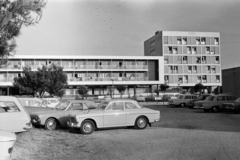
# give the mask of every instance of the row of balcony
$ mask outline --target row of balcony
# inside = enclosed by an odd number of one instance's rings
[[[115,69],[120,70],[118,69],[122,70],[137,69],[143,69],[145,70],[149,68],[147,67],[149,66],[145,65],[140,66],[142,65],[134,66],[136,65],[120,66],[110,66],[106,65],[98,66],[93,65],[77,66],[63,65],[61,66],[65,69],[71,69],[75,70],[80,69],[93,69],[106,70],[104,69],[110,70]],[[25,66],[19,65],[9,65],[6,67],[0,68],[1,69],[13,69],[20,70]],[[41,68],[43,66],[41,65],[32,65],[34,66],[29,66],[33,69]]]
[[[200,60],[196,60],[196,61],[192,63],[188,63],[188,61],[186,60],[181,61],[181,60],[176,61],[176,63],[172,63],[174,62],[170,63],[166,58],[164,61],[164,64],[219,64],[219,61],[214,61],[211,63],[207,63],[206,60],[202,61]]]
[[[187,73],[192,74],[202,73],[203,72],[197,72],[197,70],[188,70]],[[171,74],[177,74],[180,72],[177,70],[169,70],[168,73]],[[205,72],[204,73],[212,74],[216,74],[216,70],[208,70]]]
[[[112,78],[108,77],[103,78],[97,77],[81,77],[77,78],[73,77],[71,77],[67,79],[71,82],[84,81],[148,81],[148,78],[146,77],[121,77],[115,78],[117,77]]]
[[[178,80],[177,82],[178,84],[182,84],[195,83],[201,83],[199,82],[204,83],[208,83],[206,79],[204,80],[198,80],[194,82],[191,82],[187,80]],[[215,80],[215,83],[220,83],[220,80]],[[165,83],[169,84],[169,80],[165,80]]]

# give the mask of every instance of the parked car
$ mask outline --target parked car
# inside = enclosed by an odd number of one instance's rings
[[[23,106],[22,106],[17,98],[12,96],[0,96],[0,128],[8,131],[15,132],[20,132],[25,131],[31,128],[32,127],[29,114],[27,112]]]
[[[133,126],[138,129],[145,129],[149,123],[150,127],[152,125],[151,124],[155,122],[160,120],[160,111],[158,111],[142,107],[139,103],[134,100],[124,99],[111,99],[113,100],[108,100],[104,101],[100,104],[96,110],[81,112],[69,115],[69,119],[68,124],[69,127],[74,128],[80,129],[80,131],[84,134],[90,134],[97,128],[117,127],[124,126]]]
[[[215,113],[218,112],[218,111],[223,109],[223,103],[232,102],[236,99],[234,96],[226,94],[221,94],[223,95],[212,95],[208,97],[203,101],[201,101],[195,102],[195,104],[194,108],[203,109],[204,112],[207,112],[211,111]]]
[[[145,102],[146,101],[144,96],[140,95],[141,96],[135,96],[131,99],[138,101],[139,102]]]
[[[192,108],[194,107],[195,103],[195,102],[199,101],[203,101],[204,100],[209,96],[211,96],[209,94],[206,94],[198,96],[196,99],[191,100],[187,103],[187,107]]]
[[[60,102],[58,98],[43,98],[44,101],[45,99],[48,103],[48,107],[54,108],[59,102]]]
[[[233,102],[229,103],[231,102],[227,103],[223,103],[223,109],[228,110],[230,110],[236,113],[239,113],[240,111],[240,98],[237,99]]]
[[[178,98],[169,100],[169,106],[176,106],[185,107],[188,102],[197,98],[197,96],[192,94],[182,94],[184,95],[179,95]]]
[[[16,140],[16,135],[13,133],[8,131],[2,130],[0,128],[0,160],[10,160],[11,158],[12,153],[14,144]]]
[[[27,113],[31,113],[47,110],[51,110],[48,106],[49,102],[48,101],[37,98],[33,98],[29,97],[31,98],[18,98],[18,99],[22,106],[24,106],[24,108],[29,112]]]
[[[46,130],[55,130],[57,127],[62,126],[67,126],[68,115],[71,113],[77,112],[81,112],[85,110],[89,111],[89,110],[98,108],[97,107],[97,106],[93,101],[83,100],[61,100],[59,104],[50,110],[48,110],[40,112],[35,113],[31,113],[31,121],[34,126],[44,126]]]

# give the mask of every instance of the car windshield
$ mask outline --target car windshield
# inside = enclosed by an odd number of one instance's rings
[[[60,102],[60,103],[56,105],[55,109],[64,110],[67,108],[70,103],[71,102]]]
[[[205,99],[211,101],[214,100],[215,96],[210,96]]]
[[[240,102],[240,97],[234,101],[239,102]]]
[[[106,110],[104,109],[108,106],[109,102],[103,102],[98,105],[98,109],[102,110]]]

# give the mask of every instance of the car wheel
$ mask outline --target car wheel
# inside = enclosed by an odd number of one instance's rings
[[[185,103],[181,103],[180,106],[181,107],[185,107],[187,105]]]
[[[213,106],[211,110],[213,113],[217,113],[219,110],[219,108],[215,106],[214,107]]]
[[[47,130],[51,130],[51,131],[56,129],[58,125],[58,121],[57,123],[56,119],[52,118],[51,118],[47,119],[47,121],[45,123],[45,129]]]
[[[148,121],[145,117],[138,117],[135,122],[135,126],[133,126],[137,129],[145,129],[147,127]]]
[[[90,134],[95,130],[95,126],[93,122],[89,120],[84,120],[86,121],[83,121],[80,129],[83,135],[84,134]]]

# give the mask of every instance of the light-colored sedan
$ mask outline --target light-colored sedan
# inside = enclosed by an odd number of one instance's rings
[[[15,132],[21,132],[31,129],[32,125],[30,120],[30,116],[27,112],[25,108],[22,106],[17,98],[12,96],[0,96],[0,128],[8,131]]]
[[[151,124],[155,122],[160,120],[160,111],[150,109],[142,107],[139,103],[134,100],[124,99],[114,99],[110,100],[106,100],[101,103],[96,110],[87,111],[79,113],[77,113],[69,115],[69,119],[68,124],[69,127],[74,128],[80,129],[83,134],[91,134],[95,129],[96,128],[119,127],[124,126],[133,126],[137,129],[145,129],[149,123],[150,127],[152,125]]]
[[[30,113],[31,119],[32,124],[35,126],[44,126],[46,130],[55,130],[57,127],[62,126],[67,126],[68,115],[75,112],[81,112],[85,110],[97,109],[97,104],[92,101],[86,100],[62,100],[55,108],[51,108],[44,111],[37,112],[33,113],[34,112]]]
[[[3,130],[0,129],[0,160],[10,160],[11,158],[11,156],[14,144],[16,140],[16,135],[13,133]]]

